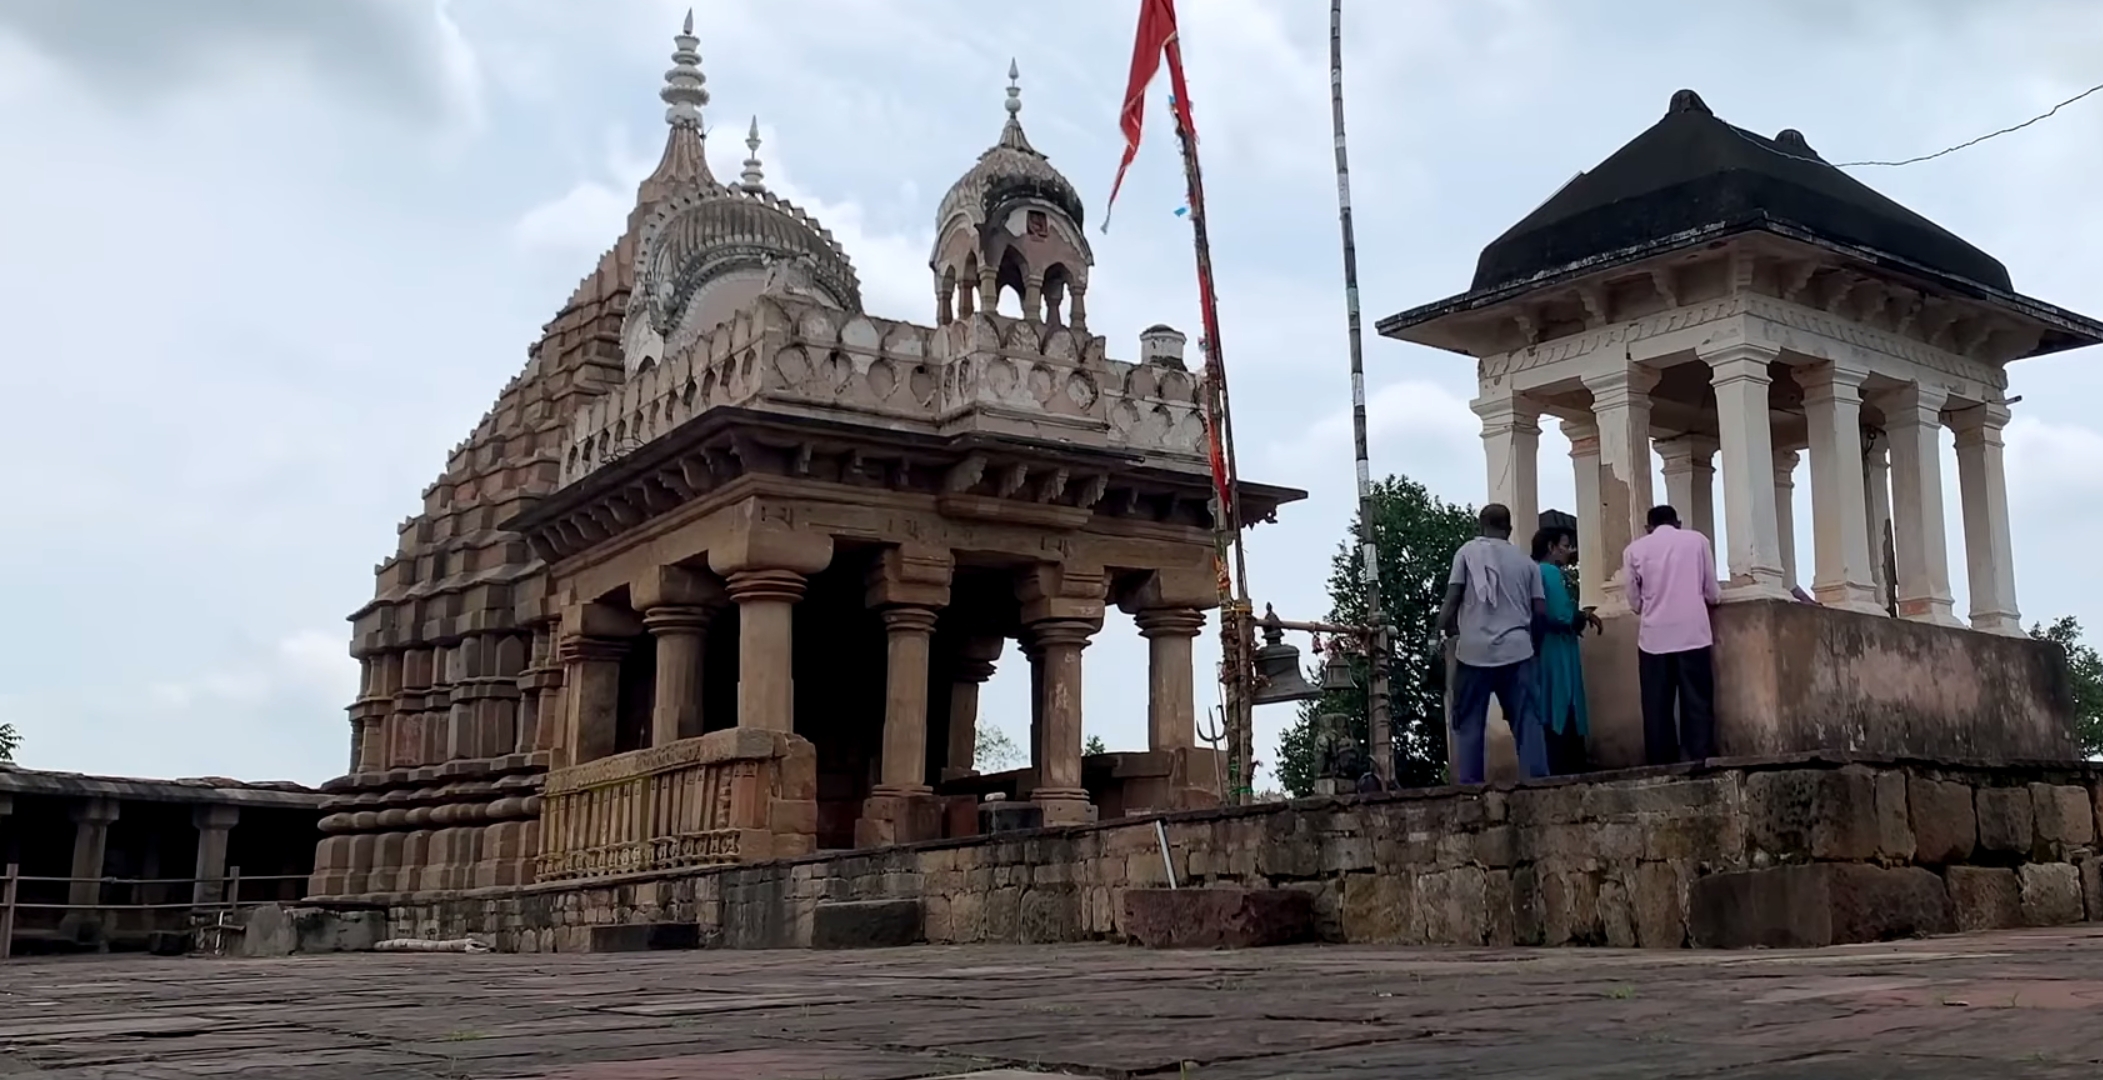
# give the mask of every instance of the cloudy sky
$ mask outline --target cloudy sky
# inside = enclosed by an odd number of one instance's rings
[[[343,617],[372,594],[372,569],[429,482],[619,225],[663,138],[658,88],[685,0],[0,0],[0,456],[10,489],[0,560],[10,570],[0,632],[0,719],[20,728],[28,765],[109,773],[321,780],[342,771],[354,678]],[[1346,33],[1351,145],[1367,320],[1463,290],[1480,245],[1661,116],[1674,89],[1695,87],[1721,117],[1763,133],[1795,126],[1830,160],[1911,157],[2016,122],[2103,79],[2103,7],[2084,0],[1884,3],[1873,0],[1354,0]],[[872,312],[927,321],[933,313],[925,260],[940,194],[998,134],[1007,62],[1019,61],[1030,137],[1077,183],[1098,219],[1119,149],[1115,118],[1137,5],[1131,0],[1007,6],[955,0],[704,0],[697,9],[718,175],[736,173],[746,124],[758,115],[769,182],[830,225],[856,260]],[[1313,0],[1185,0],[1184,38],[1204,152],[1244,474],[1314,493],[1252,542],[1254,591],[1290,614],[1313,616],[1351,502],[1348,394],[1328,110],[1327,5]],[[2103,309],[2103,94],[2033,128],[1924,165],[1860,171],[1861,177],[2006,261],[2020,290],[2078,311]],[[2018,366],[2009,468],[2025,617],[2072,614],[2103,628],[2103,578],[2082,545],[2103,526],[2103,356],[2091,351]],[[1150,322],[1196,327],[1195,296],[1174,148],[1155,132],[1097,249],[1090,322],[1127,359]],[[1375,470],[1406,472],[1453,500],[1479,501],[1482,481],[1468,361],[1375,338],[1367,342]],[[1144,648],[1128,622],[1116,616],[1088,657],[1087,723],[1114,747],[1144,745]],[[989,690],[990,718],[1021,734],[1027,673],[1009,670]],[[1543,438],[1544,504],[1570,504],[1564,443]],[[1264,718],[1259,757],[1287,717]],[[1963,611],[1961,533],[1950,544]]]

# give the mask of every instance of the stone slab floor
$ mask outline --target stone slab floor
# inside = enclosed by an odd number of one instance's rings
[[[925,948],[845,953],[711,952],[560,956],[361,954],[265,961],[96,957],[0,962],[0,1075],[59,1078],[306,1077],[324,1080],[563,1078],[575,1080],[912,1080],[937,1077],[1013,1080],[1050,1075],[1211,1080],[1413,1080],[1417,1078],[1715,1078],[1719,1080],[2096,1077],[2103,1074],[2103,926],[1798,952],[1719,953],[1310,947],[1248,952],[1153,953],[1113,946]]]

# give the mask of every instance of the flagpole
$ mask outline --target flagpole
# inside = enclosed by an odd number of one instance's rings
[[[1332,117],[1346,303],[1362,583],[1364,587],[1365,625],[1369,628],[1368,747],[1375,773],[1385,783],[1394,781],[1394,766],[1389,654],[1392,648],[1382,604],[1375,525],[1376,516],[1370,474],[1367,417],[1355,238],[1347,159],[1343,97],[1342,0],[1331,0],[1331,45]]]

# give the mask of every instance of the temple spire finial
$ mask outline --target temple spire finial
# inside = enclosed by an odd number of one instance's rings
[[[746,141],[748,156],[743,163],[744,168],[740,178],[742,188],[750,193],[765,190],[761,162],[758,157],[758,151],[761,143],[756,116],[753,116]]]
[[[1009,84],[1006,90],[1007,100],[1003,104],[1008,116],[999,142],[1000,146],[1035,153],[1024,134],[1019,119],[1021,108],[1021,91],[1019,85],[1019,67],[1012,57],[1008,73]]]
[[[675,36],[675,51],[672,55],[673,66],[665,75],[666,84],[660,92],[660,98],[668,104],[666,118],[668,125],[701,128],[701,109],[711,98],[705,87],[706,78],[700,67],[701,58],[697,50],[699,42],[693,33],[693,15],[690,9],[682,25],[681,33]]]

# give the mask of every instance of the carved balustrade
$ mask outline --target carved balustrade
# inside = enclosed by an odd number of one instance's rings
[[[548,773],[543,793],[538,881],[570,880],[757,861],[806,853],[814,848],[816,763],[809,741],[777,732],[732,729],[599,759]]]

